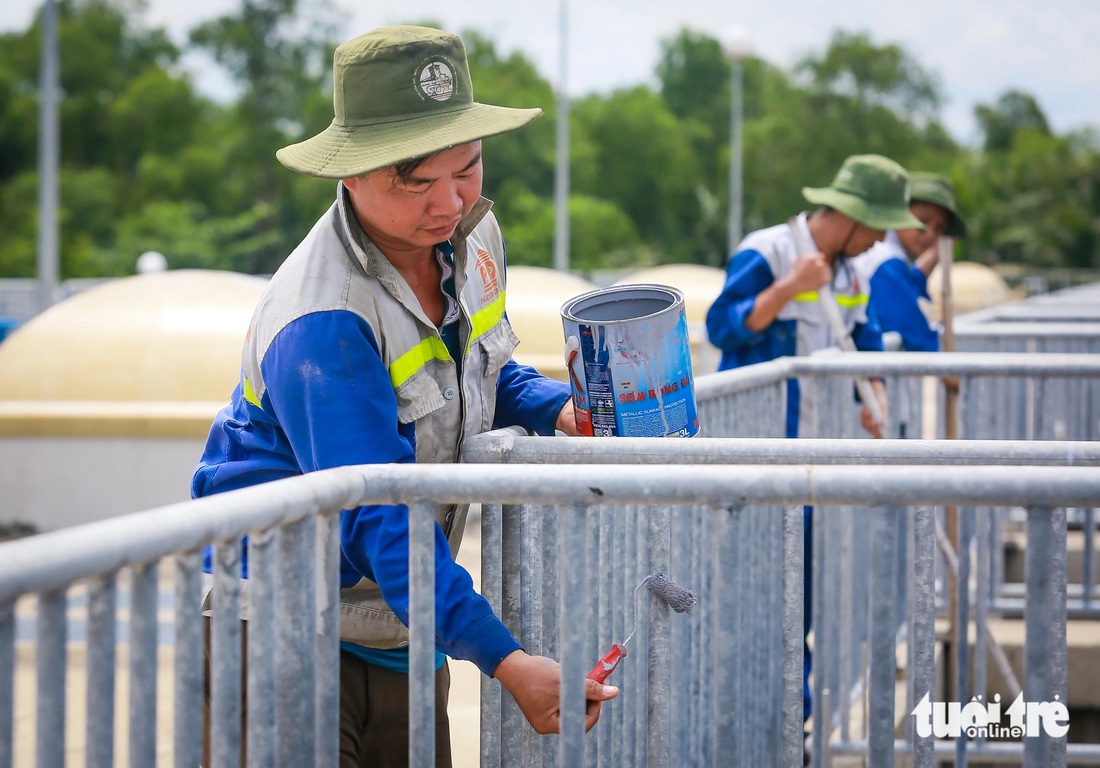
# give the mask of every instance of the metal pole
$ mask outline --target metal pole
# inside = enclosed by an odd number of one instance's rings
[[[803,754],[803,648],[804,606],[804,512],[801,506],[787,506],[783,513],[783,608],[782,633],[783,641],[782,662],[781,747],[784,765],[797,765]]]
[[[939,256],[939,267],[941,271],[941,318],[943,327],[940,349],[944,352],[954,352],[956,348],[954,329],[954,312],[952,280],[953,238],[941,237],[938,242]],[[957,383],[944,381],[944,437],[949,440],[959,439],[959,405],[960,389]],[[958,633],[956,619],[960,585],[955,575],[949,573],[947,582],[949,637],[954,641]],[[950,544],[956,553],[959,549],[958,532],[958,508],[949,504],[944,511],[945,517],[944,522]],[[952,691],[958,690],[956,679],[958,671],[955,667],[956,655],[949,647],[944,656],[944,676],[945,690]]]
[[[58,174],[60,138],[59,119],[59,57],[57,35],[57,0],[45,0],[42,13],[42,46],[40,68],[39,103],[39,178],[38,199],[39,209],[38,232],[38,278],[40,311],[53,305],[58,281],[58,209],[59,203]]]
[[[727,256],[732,255],[741,239],[742,233],[742,157],[743,91],[743,57],[735,53],[731,57],[731,102],[730,125],[729,201],[728,236]]]
[[[585,677],[584,643],[586,602],[584,561],[576,562],[578,554],[585,552],[585,521],[587,510],[585,506],[578,504],[560,510],[558,537],[560,549],[558,563],[562,588],[559,593],[559,602],[556,607],[559,612],[562,635],[560,647],[561,658],[560,731],[558,760],[561,766],[582,766],[585,761]]]
[[[568,206],[569,188],[569,102],[567,90],[568,8],[567,0],[560,0],[560,25],[559,78],[557,102],[555,196],[555,220],[554,269],[561,271],[568,271],[570,262],[569,243],[570,235]]]
[[[436,744],[435,711],[435,670],[434,663],[436,615],[435,595],[435,521],[432,504],[424,502],[409,504],[409,559],[410,565],[409,588],[409,765],[430,767],[435,765]]]

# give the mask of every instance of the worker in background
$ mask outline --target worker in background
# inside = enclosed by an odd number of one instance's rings
[[[721,350],[720,371],[787,356],[806,355],[838,344],[819,302],[818,289],[830,283],[849,335],[859,351],[882,351],[882,331],[867,310],[867,293],[851,262],[883,238],[889,230],[923,228],[923,224],[909,212],[908,172],[893,160],[879,155],[855,155],[846,159],[828,188],[803,187],[803,197],[817,209],[801,213],[786,222],[747,234],[730,258],[725,286],[708,311],[706,321],[709,341]],[[787,380],[786,437],[811,436],[816,419],[817,398],[806,382],[795,379]],[[805,507],[805,631],[809,633],[811,615],[812,509]],[[809,677],[811,657],[808,645],[804,645],[804,716],[810,715]],[[878,431],[871,411],[865,403],[860,414],[861,425],[872,435]],[[885,382],[871,381],[883,413],[887,412]]]
[[[958,209],[954,187],[948,177],[928,172],[911,172],[910,177],[910,212],[924,225],[924,229],[913,228],[894,230],[854,261],[858,274],[869,291],[869,306],[884,332],[895,332],[901,337],[901,350],[935,352],[940,348],[938,329],[930,322],[920,304],[920,299],[931,301],[926,282],[939,261],[939,245],[941,237],[962,238],[966,236],[966,223]],[[897,394],[898,435],[909,438],[914,417],[912,405],[920,397],[919,382],[903,382]],[[944,380],[945,386],[958,388],[958,379],[951,377]]]
[[[919,299],[931,300],[927,291],[927,280],[938,263],[940,237],[962,238],[966,236],[966,224],[958,209],[953,185],[946,176],[925,172],[912,172],[910,176],[910,212],[924,225],[923,229],[911,228],[892,231],[854,262],[863,282],[869,287],[869,304],[884,332],[893,331],[900,335],[903,349],[907,351],[939,351],[938,333],[920,307]]]

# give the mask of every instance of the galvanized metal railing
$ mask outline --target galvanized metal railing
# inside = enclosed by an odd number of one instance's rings
[[[815,574],[814,765],[826,764],[830,752],[870,755],[872,765],[884,764],[887,749],[910,754],[917,742],[910,727],[906,740],[870,747],[867,735],[874,727],[852,725],[852,705],[865,696],[864,713],[875,713],[881,736],[915,706],[933,673],[914,658],[935,645],[930,624],[925,627],[917,618],[935,610],[935,517],[932,509],[857,509],[824,505],[815,507]],[[692,740],[681,733],[677,751],[691,765],[721,765],[713,758],[735,754],[747,764],[784,765],[774,742],[780,710],[781,648],[800,654],[800,644],[782,646],[777,641],[795,628],[780,622],[779,602],[801,604],[801,509],[762,509],[752,505],[752,492],[733,506],[738,535],[717,550],[722,515],[706,510],[710,534],[701,532],[698,517],[673,515],[671,534],[674,574],[708,586],[707,594],[717,594],[727,581],[736,597],[736,609],[724,605],[727,642],[739,650],[722,682],[714,684],[726,699],[717,711],[738,714],[714,726],[728,741],[713,744],[705,734]],[[491,433],[467,441],[466,461],[587,465],[611,461],[652,467],[662,462],[691,465],[802,464],[816,471],[833,464],[863,464],[863,490],[871,495],[883,468],[892,465],[1100,465],[1100,444],[1009,441],[872,441],[868,440],[692,439],[539,440],[510,433]],[[716,652],[704,644],[673,660],[672,679],[692,680],[705,698],[718,695],[706,686],[710,676],[693,665]],[[898,625],[909,650],[904,702],[910,702],[904,713],[894,706],[894,656]],[[965,753],[978,759],[1012,756],[1014,747],[980,742]],[[973,662],[963,656],[961,678],[974,668],[977,690],[985,690],[985,654],[977,649]],[[1070,751],[1075,762],[1100,761],[1100,747],[1074,746]],[[976,624],[976,649],[991,642],[984,615]],[[622,755],[623,745],[599,740],[596,755]],[[673,616],[673,631],[700,632],[696,623],[681,623]],[[482,589],[494,593],[497,573],[485,573]],[[514,764],[532,764],[539,753],[519,752]],[[1028,648],[1052,646],[1032,633]],[[505,556],[501,569],[507,574],[520,566]],[[615,639],[618,627],[599,635],[604,645]],[[622,584],[615,582],[607,592],[623,600]],[[899,575],[906,577],[907,590],[894,590]],[[977,595],[988,587],[988,577],[976,581]],[[964,602],[960,623],[965,629],[970,619]],[[907,520],[906,536],[898,536],[897,522]],[[947,741],[927,747],[944,754]],[[1032,566],[1028,579],[1038,579],[1041,571]],[[869,643],[876,667],[864,656]],[[1016,760],[1023,758],[1019,743],[1015,745]],[[801,660],[795,688],[801,689]],[[872,680],[870,667],[881,677]]]
[[[1007,440],[1100,440],[1100,354],[951,353],[826,353],[802,358],[787,358],[700,378],[696,387],[703,435],[726,437],[775,437],[783,434],[787,378],[799,378],[803,386],[817,389],[819,401],[830,403],[830,409],[818,408],[816,422],[809,425],[809,432],[825,438],[861,438],[857,406],[852,397],[851,376],[885,376],[891,396],[888,437],[920,437],[920,425],[933,424],[926,437],[943,436],[943,395],[938,381],[947,376],[960,380],[960,435],[965,438]],[[1021,525],[1010,510],[1000,510],[985,521],[986,511],[978,511],[983,538],[977,566],[991,569],[990,610],[1018,613],[1022,607],[1020,585],[1006,580],[1004,538]],[[1068,511],[1072,523],[1081,530],[1083,561],[1079,581],[1070,585],[1070,611],[1078,615],[1099,615],[1095,565],[1100,551],[1096,514],[1088,508]],[[938,449],[951,456],[952,446],[944,441]],[[799,448],[782,446],[776,453],[797,452]]]
[[[197,764],[202,658],[198,586],[201,548],[215,544],[213,746],[215,765],[235,765],[244,739],[253,765],[335,764],[338,510],[367,502],[411,504],[412,764],[431,764],[433,609],[431,586],[431,505],[464,501],[483,503],[485,594],[529,648],[561,657],[566,677],[562,738],[538,739],[494,681],[484,683],[483,765],[557,761],[562,765],[669,765],[672,755],[689,755],[693,764],[724,764],[732,754],[753,764],[786,764],[801,752],[801,504],[814,504],[824,524],[814,530],[815,550],[872,551],[874,571],[824,556],[815,560],[815,650],[814,764],[833,751],[858,751],[879,759],[911,748],[920,765],[945,744],[885,734],[885,647],[903,626],[911,650],[914,693],[934,674],[934,638],[925,619],[936,589],[934,514],[906,506],[958,505],[964,542],[971,536],[970,507],[1025,508],[1028,528],[1040,526],[1028,548],[1029,578],[1023,588],[1030,641],[1024,691],[1037,699],[1065,693],[1065,578],[1045,578],[1065,557],[1063,508],[1091,510],[1097,503],[1095,468],[1038,465],[1094,462],[1091,443],[998,440],[993,448],[967,441],[649,441],[636,457],[630,441],[526,438],[509,448],[538,447],[537,463],[565,462],[555,451],[584,456],[589,466],[344,468],[0,546],[0,768],[10,765],[16,599],[37,595],[38,765],[60,765],[64,755],[65,610],[75,582],[87,589],[89,681],[87,765],[112,765],[114,655],[119,573],[128,573],[130,601],[130,760],[135,765],[152,765],[156,707],[165,702],[155,683],[157,582],[167,573],[174,592],[175,764]],[[850,377],[885,374],[892,385],[925,377],[957,376],[962,380],[964,436],[1048,437],[1083,412],[1095,421],[1100,360],[1094,355],[870,355],[865,353],[784,360],[698,379],[697,392],[705,435],[782,435],[786,378],[808,377],[839,413],[816,424],[818,434],[855,432]],[[702,596],[695,615],[673,617],[654,599],[641,608],[639,642],[619,674],[625,694],[609,706],[597,734],[584,737],[580,679],[608,643],[626,637],[633,587],[652,570],[663,570]],[[240,732],[239,539],[250,538],[248,727]],[[909,521],[908,595],[916,602],[906,621],[888,569],[903,545],[882,533],[891,516]],[[863,688],[876,711],[862,736],[844,725],[849,702]],[[1088,762],[1095,753],[1063,742],[1027,742],[1028,751]],[[862,675],[858,633],[843,645],[838,619],[870,626],[868,672]],[[1007,595],[997,586],[987,607],[980,576],[973,610],[994,609]],[[962,756],[991,756],[1017,747],[962,744]],[[1091,574],[1073,597],[1075,610],[1090,610]],[[1008,402],[1026,415],[1005,427],[995,422],[1006,406]],[[968,548],[956,554],[962,584],[971,581]],[[821,585],[843,578],[854,588],[832,595]],[[1056,383],[1068,387],[1057,399],[1041,396]],[[983,556],[979,537],[978,570],[998,571]],[[719,466],[698,466],[711,449]],[[1006,470],[989,463],[1031,464]],[[966,626],[969,594],[959,609]],[[863,467],[828,465],[850,459]],[[1087,552],[1096,547],[1089,523]],[[622,466],[640,457],[647,467]]]
[[[890,393],[907,386],[922,385],[924,379],[958,378],[960,385],[960,437],[975,439],[1035,439],[1100,440],[1100,354],[951,353],[844,353],[832,351],[811,356],[786,358],[698,378],[695,389],[703,435],[722,437],[780,437],[784,434],[786,379],[793,378],[817,390],[817,398],[831,407],[817,409],[818,419],[802,434],[830,438],[863,436],[858,417],[859,405],[854,399],[851,377],[884,377]],[[919,425],[929,416],[943,414],[942,393],[930,399],[919,397],[909,399],[909,423]],[[887,436],[899,437],[899,398],[891,396]],[[942,424],[938,423],[932,437],[943,437]]]
[[[801,504],[874,506],[879,532],[901,506],[1024,504],[1038,525],[1055,532],[1037,543],[1036,563],[1059,560],[1056,507],[1093,505],[1100,496],[1100,473],[1093,467],[880,466],[869,483],[866,466],[637,466],[588,464],[581,466],[374,466],[337,469],[0,545],[0,746],[0,766],[10,764],[15,600],[38,595],[37,765],[64,764],[65,593],[77,582],[90,579],[100,618],[88,624],[89,655],[101,660],[99,688],[88,705],[89,766],[110,764],[112,719],[103,699],[112,688],[111,592],[120,570],[130,568],[134,597],[130,675],[142,683],[130,691],[131,764],[150,765],[149,745],[155,738],[154,633],[147,628],[159,559],[171,557],[175,586],[175,765],[194,766],[198,758],[201,653],[198,585],[201,547],[217,544],[213,631],[214,765],[235,765],[238,758],[237,709],[240,694],[238,541],[250,536],[250,607],[247,740],[250,765],[335,765],[337,629],[336,514],[363,503],[410,503],[411,521],[410,765],[432,765],[434,680],[432,504],[474,502],[502,506],[500,537],[486,527],[487,556],[520,543],[505,522],[504,505],[557,506],[557,567],[541,562],[544,578],[557,571],[557,649],[563,668],[562,734],[539,745],[553,744],[559,766],[587,765],[591,754],[603,765],[667,765],[687,754],[723,766],[734,756],[760,764],[789,764],[801,755]],[[678,628],[658,601],[650,600],[635,669],[624,668],[622,697],[605,709],[603,728],[586,738],[583,731],[583,678],[609,628],[586,620],[600,591],[594,581],[614,572],[619,562],[627,588],[635,575],[660,567],[700,594],[699,612]],[[1044,597],[1028,621],[1029,643],[1053,653],[1029,653],[1028,695],[1045,700],[1065,691],[1064,636],[1064,580],[1045,568]],[[868,726],[869,750],[875,764],[894,753],[892,703],[883,692],[887,651],[893,689],[893,630],[890,622],[874,622],[873,633],[887,632],[891,646],[874,634],[869,688],[882,708]],[[932,613],[914,614],[915,679],[927,683],[933,675]],[[500,763],[518,764],[507,716],[502,715]],[[616,630],[628,604],[613,600],[595,606]],[[1029,755],[1061,755],[1065,739],[1028,745]],[[614,536],[590,540],[607,523],[626,535],[621,554]],[[929,740],[915,740],[916,765],[930,765]],[[917,545],[923,564],[934,545],[926,523]],[[524,587],[520,611],[533,612],[534,575]],[[877,537],[874,563],[890,561],[887,537]],[[494,764],[493,743],[488,738],[482,764]],[[778,519],[785,518],[782,536],[773,533]],[[619,505],[646,505],[633,514]],[[734,552],[734,577],[725,571]],[[501,604],[508,593],[501,575]],[[767,605],[769,620],[755,612]]]

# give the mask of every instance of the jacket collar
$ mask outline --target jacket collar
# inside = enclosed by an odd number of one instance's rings
[[[336,224],[339,236],[367,273],[380,278],[393,292],[397,291],[396,283],[391,287],[389,282],[397,272],[363,230],[356,217],[350,203],[349,193],[341,181],[338,185],[338,191],[336,204],[337,212]],[[452,246],[464,241],[491,209],[493,205],[492,201],[482,196],[475,203],[471,211],[459,223],[450,240]],[[465,248],[454,248],[458,252],[464,252]]]

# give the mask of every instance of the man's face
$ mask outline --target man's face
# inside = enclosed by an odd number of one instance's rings
[[[881,230],[876,230],[859,223],[855,223],[855,228],[844,247],[844,255],[851,257],[859,256],[885,237],[885,232]]]
[[[913,201],[910,205],[910,212],[927,227],[923,232],[916,229],[897,230],[898,238],[910,257],[915,258],[934,245],[943,234],[950,223],[950,214],[940,206],[923,201]]]
[[[404,179],[400,178],[392,167],[378,170],[343,182],[349,193],[355,213],[366,234],[387,254],[392,250],[408,250],[432,246],[450,238],[461,219],[471,211],[482,191],[483,171],[480,140],[448,149],[431,156]]]

